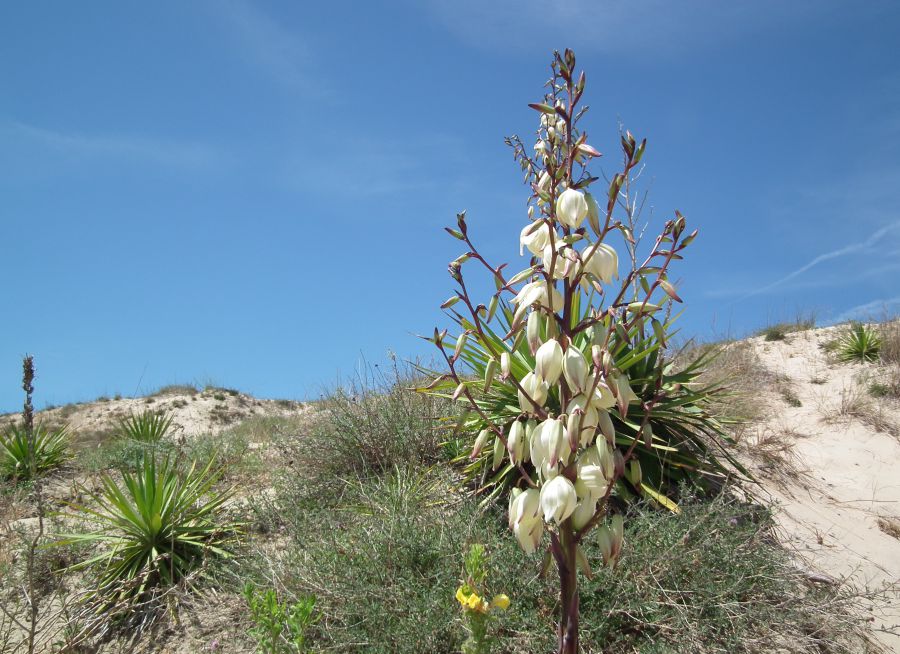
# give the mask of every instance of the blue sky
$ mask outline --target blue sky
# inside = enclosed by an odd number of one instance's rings
[[[537,116],[525,104],[539,99],[553,48],[573,47],[587,75],[590,115],[582,124],[605,156],[596,172],[615,172],[618,123],[649,140],[643,181],[650,190],[651,229],[679,208],[702,234],[676,272],[687,306],[682,329],[701,338],[742,333],[813,311],[821,322],[900,309],[900,4],[892,2],[660,0],[630,3],[609,0],[521,1],[446,0],[318,3],[209,0],[189,3],[52,2],[4,3],[0,9],[0,270],[5,297],[0,343],[0,411],[18,409],[21,354],[37,357],[37,406],[148,391],[173,382],[216,383],[267,397],[311,398],[366,360],[380,363],[391,350],[406,358],[431,352],[412,335],[446,322],[437,307],[452,289],[444,266],[459,250],[441,228],[465,207],[474,236],[492,259],[519,264],[517,242],[527,193],[502,137],[517,133],[530,140]]]

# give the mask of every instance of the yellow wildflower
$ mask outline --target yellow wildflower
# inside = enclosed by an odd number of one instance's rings
[[[502,610],[506,610],[510,605],[510,601],[509,597],[505,594],[497,594],[493,599],[490,606],[498,608]]]
[[[469,609],[476,610],[481,610],[482,603],[482,599],[476,593],[472,593],[468,598],[467,603]]]
[[[467,603],[468,597],[467,593],[465,592],[466,586],[460,586],[456,592],[455,596],[459,603],[465,607]]]

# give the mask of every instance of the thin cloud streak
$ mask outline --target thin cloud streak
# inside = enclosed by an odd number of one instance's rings
[[[817,256],[811,261],[783,277],[763,287],[749,291],[735,301],[740,301],[755,296],[763,294],[801,275],[816,266],[824,262],[852,254],[858,253],[868,250],[890,232],[900,227],[900,221],[897,221],[879,229],[864,241],[848,245],[830,252]]]
[[[16,121],[0,123],[0,138],[8,142],[17,140],[29,150],[40,147],[79,158],[104,157],[117,159],[149,162],[168,167],[195,169],[208,168],[222,163],[228,159],[224,154],[203,144],[178,142],[134,136],[69,133],[61,132]]]

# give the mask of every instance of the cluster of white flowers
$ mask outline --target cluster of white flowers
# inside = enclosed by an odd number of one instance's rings
[[[526,338],[536,364],[519,382],[518,405],[524,415],[506,428],[506,454],[496,440],[494,467],[499,467],[505,453],[515,465],[530,461],[538,474],[537,487],[514,491],[510,499],[509,524],[524,551],[534,552],[541,540],[545,523],[561,523],[570,518],[574,529],[581,529],[594,517],[598,501],[605,496],[615,473],[614,426],[608,411],[618,403],[624,408],[637,401],[626,376],[612,372],[610,357],[596,344],[590,352],[583,352],[572,340],[556,337],[557,312],[563,310],[563,297],[554,285],[541,277],[524,285],[512,301],[516,306],[515,324],[525,318]],[[599,209],[590,193],[570,188],[560,192],[555,205],[554,220],[544,216],[534,221],[534,207],[529,208],[530,223],[520,233],[520,252],[526,249],[541,261],[546,276],[554,280],[569,279],[588,285],[591,276],[604,285],[618,278],[618,256],[612,246],[599,241],[592,243],[582,232],[578,241],[585,244],[580,250],[562,238],[554,223],[576,231],[588,217],[597,225]],[[570,397],[562,415],[551,416],[544,407],[553,386],[565,382],[567,394],[560,387],[558,397]],[[552,146],[542,139],[534,149],[548,157]],[[550,178],[544,171],[537,185],[540,190],[549,190]],[[508,376],[509,358],[505,354],[500,365]],[[547,129],[558,135],[564,128],[564,123]],[[611,544],[622,543],[612,530]],[[541,340],[542,329],[548,338]]]

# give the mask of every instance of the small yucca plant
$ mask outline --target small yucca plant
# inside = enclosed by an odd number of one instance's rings
[[[99,569],[99,579],[93,593],[112,604],[123,602],[130,604],[147,598],[186,579],[207,557],[227,557],[239,528],[237,524],[220,522],[219,512],[233,494],[233,490],[214,491],[213,487],[220,478],[222,470],[213,470],[211,461],[200,470],[194,462],[186,473],[167,458],[158,463],[152,455],[145,455],[142,468],[135,474],[123,472],[121,485],[109,475],[101,476],[101,490],[89,493],[93,506],[74,506],[80,516],[98,524],[98,530],[88,533],[66,535],[58,544],[84,543],[101,547],[102,552],[72,567]]]
[[[873,362],[879,358],[881,347],[881,338],[875,329],[861,323],[851,323],[850,327],[838,340],[838,346],[837,350],[839,359],[844,362]]]
[[[23,426],[13,425],[0,435],[0,477],[21,481],[31,481],[32,469],[37,476],[61,466],[68,458],[69,433],[68,425],[51,430],[39,425],[34,427],[34,444],[33,453],[30,447],[27,431]]]
[[[118,435],[143,443],[154,444],[160,442],[170,430],[173,418],[170,413],[161,413],[147,410],[137,415],[133,414],[129,417],[119,421]]]

